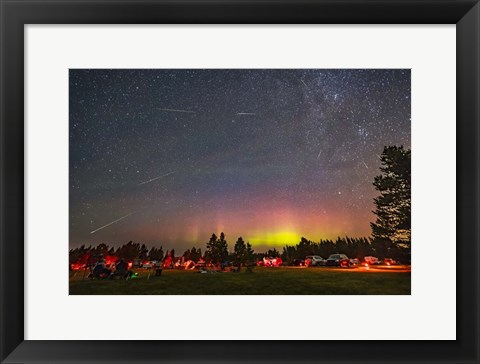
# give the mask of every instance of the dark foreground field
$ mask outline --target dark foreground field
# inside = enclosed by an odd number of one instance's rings
[[[83,271],[70,272],[70,295],[179,295],[192,294],[201,295],[205,294],[216,295],[283,295],[409,295],[411,285],[411,272],[403,270],[372,269],[368,271],[363,267],[354,269],[318,268],[296,268],[292,267],[270,268],[262,268],[256,267],[253,273],[215,273],[201,274],[196,271],[170,270],[163,271],[161,277],[155,277],[153,273],[145,270],[138,270],[138,278],[127,280],[82,280]]]

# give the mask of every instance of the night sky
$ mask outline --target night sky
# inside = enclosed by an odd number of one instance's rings
[[[379,173],[379,157],[385,145],[402,145],[411,148],[411,93],[410,70],[160,70],[70,70],[69,86],[70,196],[70,247],[102,243],[118,246],[130,240],[180,251],[195,246],[204,248],[211,234],[225,232],[231,251],[238,236],[249,242],[258,250],[298,243],[301,236],[316,241],[325,238],[369,236],[376,193],[372,184],[374,176]]]

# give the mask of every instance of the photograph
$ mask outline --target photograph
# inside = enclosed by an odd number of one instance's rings
[[[70,295],[411,295],[411,69],[69,69],[69,228],[68,261]]]

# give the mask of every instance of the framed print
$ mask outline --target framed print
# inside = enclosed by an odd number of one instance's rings
[[[2,362],[293,362],[367,362],[374,357],[386,362],[478,362],[478,249],[479,5],[477,1],[399,2],[220,2],[42,1],[20,2],[2,0],[1,206]]]
[[[389,244],[382,240],[385,235],[384,211],[405,206],[400,219],[407,228],[410,212],[410,69],[116,69],[69,69],[70,134],[69,151],[69,233],[69,295],[101,294],[182,295],[245,295],[410,294],[410,229],[399,228]],[[369,236],[373,182],[379,194],[374,229],[376,236],[371,242],[359,235],[366,229]],[[392,206],[386,201],[391,191],[387,184],[394,182],[386,175],[395,168],[397,198]],[[99,112],[105,112],[104,126],[96,126],[98,134],[90,133]],[[125,236],[136,236],[135,241],[116,243]],[[100,208],[106,197],[111,199],[103,213]],[[308,239],[314,236],[324,236],[318,243]],[[97,153],[103,149],[106,155],[98,160]],[[383,177],[378,162],[386,169]],[[104,92],[113,95],[102,100]],[[121,109],[127,99],[128,110]],[[139,285],[140,280],[154,285]],[[140,239],[153,245],[135,242]],[[223,231],[208,231],[214,227]],[[113,241],[112,246],[101,241]]]

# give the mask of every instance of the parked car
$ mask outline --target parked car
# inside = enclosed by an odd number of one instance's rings
[[[264,257],[263,260],[263,266],[268,267],[278,267],[282,265],[283,264],[283,260],[279,257]]]
[[[154,264],[152,262],[148,261],[146,263],[145,261],[142,265],[142,268],[146,269],[150,269],[154,267]]]
[[[326,265],[326,260],[324,259],[320,256],[316,255],[311,255],[313,256],[307,256],[305,259],[305,264],[307,267],[314,266],[322,266]]]
[[[397,264],[397,262],[393,259],[389,258],[385,258],[383,262],[384,264],[388,266]]]
[[[364,262],[369,265],[376,265],[380,264],[380,262],[378,258],[373,256],[365,256],[364,258]]]
[[[344,254],[331,254],[327,260],[326,265],[328,266],[350,267],[352,264],[349,258]]]
[[[300,259],[294,259],[292,263],[293,266],[305,266],[305,261]]]

